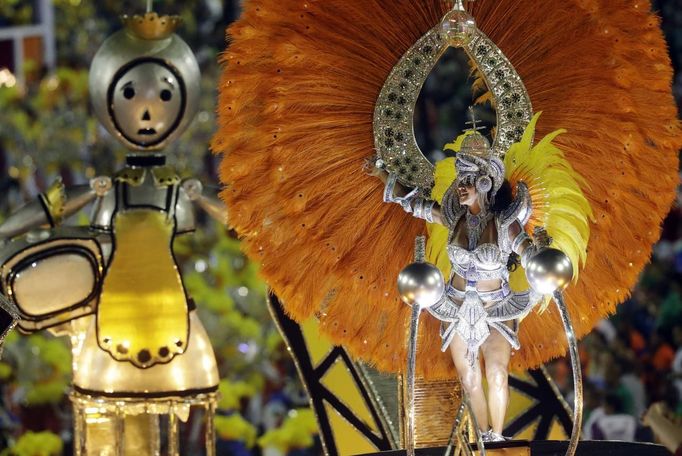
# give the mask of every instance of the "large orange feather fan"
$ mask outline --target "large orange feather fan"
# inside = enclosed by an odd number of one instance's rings
[[[282,299],[289,314],[299,321],[317,315],[323,331],[356,355],[387,371],[401,371],[405,365],[405,339],[410,310],[397,298],[396,279],[399,270],[411,261],[414,238],[425,231],[424,223],[405,214],[399,206],[382,203],[382,183],[363,171],[364,160],[373,153],[372,121],[375,102],[387,76],[403,54],[422,35],[437,24],[449,6],[438,0],[252,0],[245,2],[243,15],[228,31],[231,43],[221,60],[225,68],[220,82],[219,127],[211,146],[223,156],[220,173],[225,186],[222,196],[230,210],[230,223],[241,235],[246,253],[262,264],[263,277]],[[677,182],[677,152],[682,140],[670,87],[672,72],[658,20],[645,0],[479,0],[469,7],[480,28],[501,48],[523,79],[535,110],[544,112],[536,131],[539,138],[562,127],[568,131],[554,140],[576,171],[586,179],[585,193],[594,213],[586,264],[577,283],[566,291],[567,301],[578,336],[584,335],[626,298],[659,235],[661,221],[669,209]],[[566,345],[558,313],[551,307],[542,314],[533,313],[522,322],[520,332],[521,350],[512,356],[512,368],[529,368],[565,353]],[[430,379],[455,375],[450,355],[441,353],[438,322],[428,317],[419,334],[418,373]]]

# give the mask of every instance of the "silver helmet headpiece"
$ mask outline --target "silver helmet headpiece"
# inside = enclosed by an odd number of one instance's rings
[[[474,186],[479,193],[486,195],[492,190],[493,197],[503,184],[505,171],[503,162],[498,158],[493,155],[490,145],[487,139],[477,131],[472,131],[463,139],[460,151],[456,154],[455,164],[457,175],[457,185],[461,184]]]

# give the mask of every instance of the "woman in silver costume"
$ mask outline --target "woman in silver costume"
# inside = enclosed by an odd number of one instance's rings
[[[508,401],[508,368],[512,348],[519,349],[519,343],[516,333],[519,319],[526,315],[537,300],[533,292],[516,293],[510,290],[507,264],[513,252],[521,256],[521,262],[524,266],[537,250],[522,227],[529,218],[528,191],[522,183],[517,188],[517,198],[512,202],[510,185],[504,179],[504,166],[501,160],[492,156],[489,144],[481,134],[475,132],[465,137],[455,162],[457,178],[446,192],[441,203],[419,197],[416,190],[409,192],[396,181],[396,177],[380,170],[380,176],[386,183],[384,201],[398,203],[408,212],[431,223],[440,223],[449,229],[447,252],[452,268],[444,296],[439,303],[427,310],[441,321],[442,351],[449,350],[485,441],[503,440],[502,432]],[[487,405],[482,383],[482,374],[479,359],[479,350],[483,356],[488,387]]]

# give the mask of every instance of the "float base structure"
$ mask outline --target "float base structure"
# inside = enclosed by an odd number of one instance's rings
[[[575,455],[580,456],[669,456],[670,454],[663,446],[645,443],[636,443],[609,441],[580,441]],[[485,446],[487,455],[498,456],[564,456],[568,445],[569,441],[527,441],[517,440],[513,441],[488,443]],[[415,450],[416,456],[443,456],[446,447],[435,447],[433,448],[420,448]],[[396,450],[365,454],[361,456],[401,456],[406,455],[406,450]],[[475,450],[477,445],[473,444],[471,448]]]

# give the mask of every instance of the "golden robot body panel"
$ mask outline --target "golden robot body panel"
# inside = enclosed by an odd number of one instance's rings
[[[35,332],[47,328],[56,335],[70,335],[74,357],[74,387],[79,394],[92,398],[135,398],[154,397],[160,400],[171,398],[200,398],[217,390],[219,379],[214,352],[203,325],[194,311],[190,312],[187,298],[172,250],[174,235],[195,231],[195,217],[191,200],[176,174],[166,167],[147,168],[129,167],[116,174],[113,187],[93,200],[90,226],[69,227],[65,226],[31,231],[27,235],[14,238],[0,250],[0,277],[3,293],[16,308],[19,328],[25,332]],[[169,325],[172,331],[179,332],[186,338],[174,357],[166,357],[150,367],[117,359],[98,345],[98,319],[93,315],[107,299],[112,305],[98,318],[122,326],[129,326],[133,318],[147,326],[138,333],[144,338],[158,326],[168,324],[168,309],[159,309],[157,297],[171,294],[178,310],[170,321],[187,322],[185,328]],[[141,317],[140,308],[150,311]],[[158,274],[160,265],[167,274]]]
[[[195,311],[190,313],[190,335],[185,353],[164,364],[158,364],[146,369],[141,369],[130,363],[117,361],[105,351],[101,350],[97,344],[95,322],[92,316],[78,320],[78,330],[72,337],[74,362],[83,368],[74,371],[73,385],[78,393],[111,397],[173,397],[195,395],[215,391],[218,385],[219,377],[214,354],[209,338]]]
[[[99,346],[119,361],[130,361],[139,367],[146,368],[158,363],[167,363],[173,356],[184,353],[189,335],[188,308],[186,292],[173,253],[173,242],[176,231],[175,210],[180,189],[179,180],[174,173],[164,172],[164,168],[127,168],[117,174],[114,187],[116,208],[107,224],[113,235],[115,247],[104,278],[97,316],[97,329]]]

